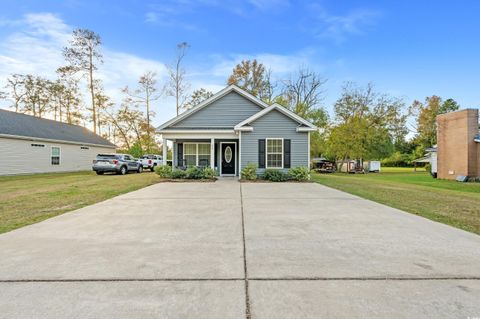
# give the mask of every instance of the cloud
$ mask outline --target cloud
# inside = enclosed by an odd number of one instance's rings
[[[289,0],[249,0],[244,2],[235,0],[164,0],[149,4],[149,10],[145,13],[144,22],[161,26],[181,28],[189,30],[202,30],[200,27],[189,22],[189,20],[184,17],[190,15],[195,15],[203,9],[207,10],[212,9],[219,9],[225,12],[234,14],[243,17],[250,17],[253,12],[267,13],[278,12],[289,6]]]
[[[5,79],[12,74],[16,73],[25,74],[34,74],[53,79],[56,75],[55,70],[66,63],[62,55],[62,49],[67,45],[71,35],[72,28],[56,15],[49,13],[26,14],[21,20],[7,22],[8,27],[14,27],[17,31],[13,32],[0,42],[0,79]],[[135,86],[138,78],[147,70],[156,71],[160,78],[166,77],[166,69],[163,62],[144,58],[131,54],[117,51],[104,47],[102,51],[105,63],[99,66],[98,77],[103,80],[105,90],[117,104],[122,100],[120,89],[126,85]],[[84,93],[85,102],[88,103],[88,96]],[[1,87],[5,83],[0,83]]]
[[[235,54],[227,56],[223,56],[217,55],[212,58],[217,61],[212,69],[211,74],[214,76],[227,78],[231,73],[234,67],[243,60],[251,59],[255,59],[264,64],[267,69],[271,70],[274,76],[283,76],[295,72],[300,66],[305,65],[313,66],[312,57],[314,51],[306,50],[289,55],[285,55],[269,53],[262,53],[250,55],[246,54]]]
[[[378,19],[381,15],[379,11],[367,9],[359,9],[353,10],[343,15],[337,15],[329,13],[324,7],[316,4],[310,6],[310,11],[314,15],[311,22],[312,26],[309,27],[316,37],[321,38],[330,38],[340,43],[345,41],[348,36],[365,34],[367,30],[373,27]]]

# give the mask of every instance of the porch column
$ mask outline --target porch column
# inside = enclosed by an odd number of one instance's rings
[[[163,138],[162,139],[163,152],[162,155],[162,165],[167,165],[167,158],[168,154],[167,145],[167,139]]]
[[[210,149],[210,166],[213,170],[214,169],[214,165],[215,153],[214,155],[215,147],[215,139],[213,138],[211,138]]]

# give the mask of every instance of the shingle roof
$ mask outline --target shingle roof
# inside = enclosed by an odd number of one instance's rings
[[[51,120],[39,118],[28,115],[0,109],[0,134],[28,137],[39,139],[56,140],[76,143],[101,145],[109,147],[114,147],[116,146],[107,140],[97,135],[85,128],[77,125],[69,124]]]

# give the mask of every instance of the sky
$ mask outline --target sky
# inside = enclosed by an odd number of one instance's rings
[[[191,90],[203,87],[215,92],[226,86],[226,80],[235,65],[243,59],[257,59],[272,71],[272,77],[279,81],[287,78],[302,66],[314,70],[328,81],[325,85],[324,108],[332,115],[332,105],[339,96],[343,84],[349,81],[362,85],[372,82],[378,91],[405,99],[406,104],[435,94],[445,98],[454,98],[463,108],[480,106],[480,18],[480,1],[413,0],[395,1],[351,1],[229,0],[97,1],[65,0],[0,0],[0,86],[4,85],[6,78],[12,73],[31,73],[53,78],[55,69],[65,64],[61,54],[62,48],[67,44],[73,29],[78,27],[91,29],[101,36],[103,43],[104,64],[99,67],[99,77],[103,80],[106,91],[118,103],[122,100],[120,89],[126,85],[133,86],[141,74],[148,70],[156,71],[162,84],[166,79],[166,65],[173,62],[176,45],[186,40],[190,46],[185,61],[188,80],[191,84]],[[174,99],[162,96],[154,105],[155,117],[154,124],[158,125],[175,115]]]

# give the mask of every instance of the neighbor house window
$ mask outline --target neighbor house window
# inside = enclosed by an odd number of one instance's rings
[[[51,165],[59,165],[60,163],[60,147],[52,147],[51,150]]]
[[[34,147],[42,147],[42,148],[46,146],[44,144],[40,144],[32,143],[31,146]]]
[[[210,163],[210,143],[184,143],[184,161],[186,166],[208,166]]]
[[[83,150],[88,150],[89,148],[90,147],[82,146],[79,148]]]
[[[266,139],[266,168],[283,168],[283,139],[275,139],[271,138],[273,139]]]

